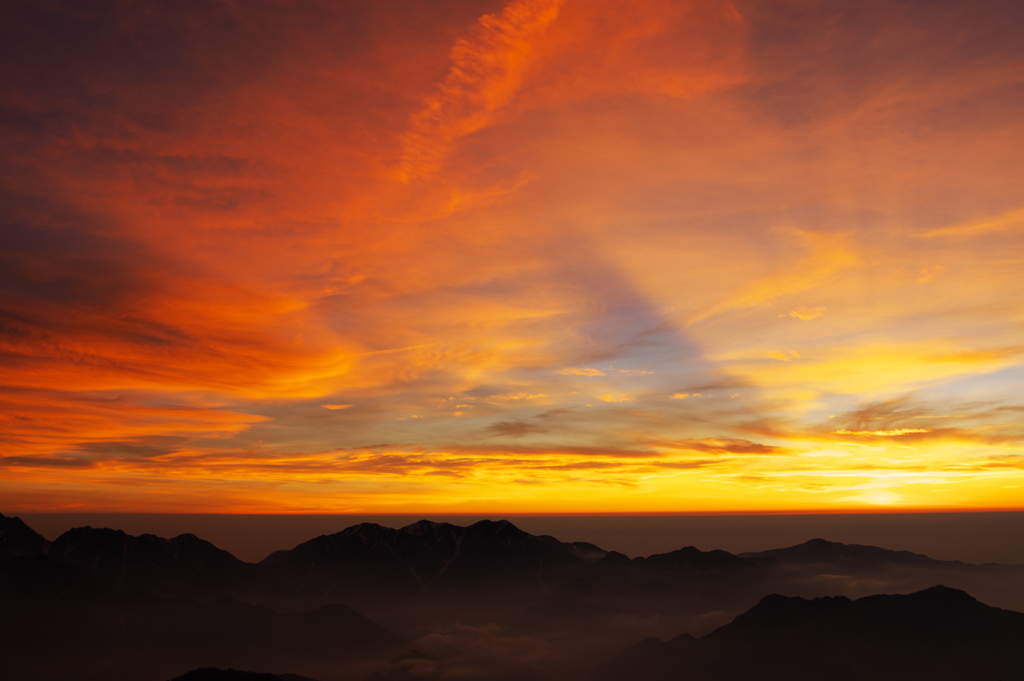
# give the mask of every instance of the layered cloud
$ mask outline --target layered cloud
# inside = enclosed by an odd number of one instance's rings
[[[495,0],[308,4],[183,2],[142,10],[131,5],[15,2],[0,37],[6,64],[0,98],[3,224],[0,239],[0,492],[14,507],[173,510],[304,510],[659,511],[859,508],[876,505],[1009,508],[1018,503],[1024,307],[1018,292],[1021,267],[1021,48],[1011,28],[1024,21],[1019,3],[806,2]]]

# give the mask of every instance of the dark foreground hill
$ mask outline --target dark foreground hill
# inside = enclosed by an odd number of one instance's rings
[[[112,681],[166,678],[187,669],[205,666],[313,670],[323,667],[342,668],[350,661],[389,652],[402,640],[347,606],[336,604],[296,613],[280,613],[266,607],[225,598],[204,604],[187,598],[161,598],[140,590],[122,594],[78,567],[39,555],[0,562],[0,658],[3,662],[3,677],[21,681],[71,679],[78,681]]]
[[[594,681],[738,681],[742,680],[833,681],[905,681],[912,678],[933,681],[1001,681],[1024,678],[1024,656],[1020,653],[1024,636],[1024,614],[986,606],[962,591],[939,586],[908,595],[878,595],[852,600],[842,597],[808,599],[771,595],[730,623],[699,639],[684,634],[667,642],[650,638],[622,652],[595,672]]]

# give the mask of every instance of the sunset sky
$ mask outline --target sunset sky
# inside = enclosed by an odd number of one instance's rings
[[[14,0],[0,17],[0,512],[60,510],[267,513],[612,513],[1024,508],[1024,3],[1016,0],[172,0],[165,2]]]

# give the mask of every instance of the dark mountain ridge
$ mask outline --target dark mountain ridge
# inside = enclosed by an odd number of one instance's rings
[[[632,566],[641,568],[646,567],[676,570],[745,570],[756,566],[752,562],[744,558],[722,550],[702,551],[691,545],[678,550],[661,554],[655,554],[645,558],[641,557],[636,558],[631,561]]]
[[[902,640],[915,650],[927,644],[884,627],[891,620],[956,649],[962,639],[977,649],[985,644],[966,635],[943,638],[930,625],[952,611],[983,630],[988,606],[948,598],[927,617],[900,614],[881,601],[880,616],[856,597],[880,591],[913,591],[941,581],[961,587],[972,574],[986,594],[1013,597],[1024,571],[1014,566],[978,566],[874,547],[814,540],[782,549],[740,555],[691,547],[635,559],[591,544],[533,535],[506,521],[482,521],[466,527],[424,520],[396,529],[366,522],[312,539],[252,565],[189,533],[169,539],[92,527],[73,528],[50,543],[16,518],[0,517],[0,591],[0,652],[13,679],[47,681],[68,678],[152,681],[158,671],[165,679],[197,666],[294,671],[330,681],[352,675],[346,665],[394,645],[399,638],[376,625],[377,620],[408,639],[469,641],[468,646],[527,639],[575,642],[576,670],[632,640],[669,631],[714,632],[700,639],[685,635],[665,643],[651,638],[629,653],[640,671],[621,678],[680,678],[728,680],[752,673],[731,658],[763,659],[767,669],[790,663],[775,648],[807,649],[806,661],[840,680],[830,665],[851,655],[838,642],[840,634],[875,651],[864,659],[884,660],[886,640]],[[818,598],[761,597],[773,591]],[[431,665],[404,663],[386,667],[392,671]],[[957,657],[946,666],[963,671],[965,663]],[[456,662],[439,660],[435,667],[457,669]],[[1016,631],[1015,621],[991,626]],[[759,604],[725,626],[721,626],[759,600]],[[905,678],[923,678],[904,666]],[[499,658],[495,664],[515,664],[518,660]],[[864,628],[884,633],[872,639]]]
[[[869,679],[892,681],[908,679],[996,681],[1024,677],[1024,659],[1018,649],[1024,634],[1024,614],[987,606],[962,591],[938,586],[908,595],[878,595],[852,600],[841,596],[809,599],[770,595],[726,625],[699,639],[685,634],[669,641],[649,639],[628,648],[596,671],[595,681],[663,681],[685,678],[697,681],[735,681],[751,679],[805,681],[824,679],[847,681]]]
[[[523,531],[507,520],[478,522],[466,527],[423,520],[398,529],[365,522],[333,534],[320,536],[288,550],[275,552],[259,563],[298,592],[322,597],[343,596],[354,583],[362,590],[410,594],[444,591],[452,588],[546,586],[569,570],[582,568],[599,560],[607,553],[592,544],[562,542],[550,536],[535,536]]]
[[[767,565],[780,563],[798,565],[831,565],[850,570],[862,570],[875,569],[882,565],[891,566],[928,567],[938,566],[959,567],[969,565],[960,561],[944,561],[935,559],[928,556],[907,551],[896,551],[868,545],[838,543],[819,538],[815,538],[799,545],[757,552],[742,553],[738,556],[758,564]]]
[[[247,563],[190,533],[167,539],[149,534],[133,536],[114,529],[86,527],[70,529],[51,543],[17,519],[0,515],[0,556],[44,555],[79,567],[121,592],[140,588],[162,596],[185,596],[205,600],[227,597],[285,608],[307,608],[326,603],[364,601],[381,596],[403,598],[459,592],[554,593],[567,584],[589,584],[589,592],[629,597],[634,593],[705,592],[711,599],[730,589],[738,606],[768,591],[782,589],[807,595],[836,590],[836,575],[869,576],[885,581],[899,575],[898,590],[913,590],[941,581],[984,591],[986,580],[1009,584],[984,592],[987,598],[1002,596],[1015,607],[1024,600],[1014,585],[1023,571],[1019,566],[972,565],[954,561],[940,561],[915,553],[815,539],[796,546],[737,555],[721,550],[703,551],[689,545],[676,551],[633,558],[583,542],[563,542],[551,536],[528,534],[507,520],[481,521],[466,527],[424,520],[396,529],[370,523],[358,524],[273,553],[258,564]]]
[[[169,539],[150,534],[134,536],[119,530],[86,526],[70,529],[49,545],[47,555],[55,560],[77,566],[120,591],[144,589],[160,595],[176,596],[215,597],[225,595],[252,596],[258,579],[252,566],[192,534],[183,534]]]

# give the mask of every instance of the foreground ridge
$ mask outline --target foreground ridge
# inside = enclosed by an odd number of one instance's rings
[[[595,681],[635,680],[654,681],[683,678],[699,680],[736,681],[743,679],[790,679],[794,681],[879,679],[885,681],[912,679],[993,681],[1024,677],[1024,661],[1019,654],[1019,643],[1024,635],[1024,614],[984,605],[965,592],[940,585],[907,595],[875,595],[853,600],[844,597],[802,598],[771,594],[732,621],[700,639],[684,634],[668,641],[648,639],[625,650],[594,672]]]

